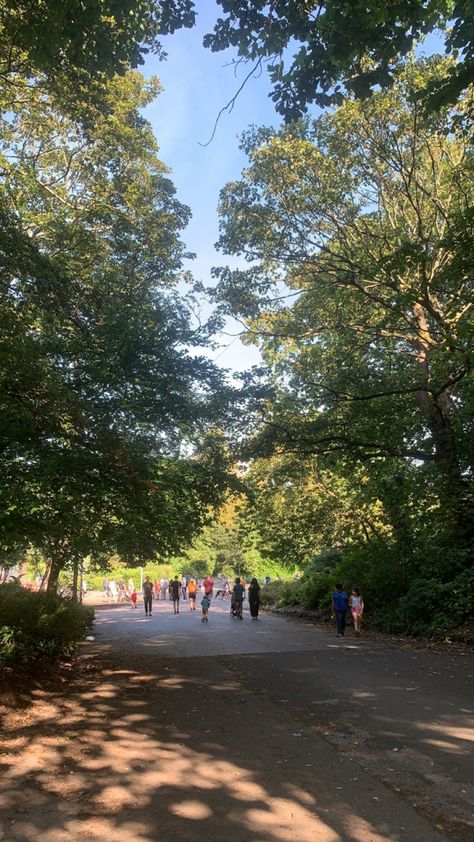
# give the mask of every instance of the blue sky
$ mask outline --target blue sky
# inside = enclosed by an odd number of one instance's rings
[[[191,208],[193,217],[183,236],[187,248],[198,256],[190,265],[193,275],[207,286],[211,283],[210,271],[212,266],[226,264],[237,265],[235,259],[223,257],[213,249],[218,236],[217,206],[220,189],[229,181],[237,179],[247,160],[239,148],[239,136],[251,123],[279,126],[279,118],[268,95],[270,88],[266,74],[250,80],[240,94],[231,113],[226,112],[222,115],[213,140],[207,147],[200,146],[209,140],[219,111],[237,91],[250,68],[242,64],[236,77],[232,66],[227,66],[234,53],[213,53],[202,46],[203,35],[211,30],[220,8],[211,0],[197,0],[198,20],[194,29],[181,31],[161,40],[169,57],[160,63],[155,56],[149,56],[143,71],[146,76],[157,74],[164,90],[146,112],[146,117],[150,120],[160,147],[160,159],[173,170],[171,175],[179,200]],[[221,348],[211,354],[223,367],[241,370],[259,362],[259,355],[256,349],[243,346],[239,341],[223,334]],[[239,330],[239,325],[229,323],[228,330],[233,333]]]
[[[211,136],[218,113],[235,94],[250,69],[248,65],[239,66],[236,76],[230,62],[235,58],[235,51],[213,53],[202,46],[203,35],[212,30],[221,9],[213,0],[196,0],[197,24],[193,29],[180,31],[161,40],[168,55],[167,61],[160,61],[154,56],[149,56],[143,69],[145,76],[157,75],[163,87],[162,93],[146,111],[160,147],[160,158],[170,169],[179,200],[190,207],[193,217],[183,236],[187,249],[197,255],[187,268],[206,286],[211,284],[211,267],[218,265],[238,265],[236,258],[222,256],[213,248],[218,236],[217,208],[219,192],[228,181],[238,179],[247,160],[239,148],[239,137],[250,124],[280,126],[280,120],[268,95],[270,87],[266,71],[259,78],[252,77],[239,95],[231,113],[225,112],[221,117],[213,141],[204,147]],[[257,349],[243,345],[231,336],[221,335],[219,350],[208,352],[222,367],[240,371],[260,362],[260,356]],[[442,43],[438,35],[430,35],[422,51],[426,54],[441,49]],[[240,325],[229,321],[227,331],[233,335],[239,331]]]

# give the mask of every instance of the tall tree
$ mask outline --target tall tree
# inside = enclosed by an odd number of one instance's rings
[[[341,102],[344,92],[363,97],[379,86],[386,87],[393,83],[397,61],[408,54],[421,36],[449,25],[445,32],[445,46],[458,59],[443,79],[434,80],[430,92],[436,106],[453,101],[474,79],[474,17],[472,0],[429,0],[399,0],[395,4],[376,0],[329,0],[313,3],[302,0],[224,0],[219,0],[224,16],[219,18],[212,33],[205,36],[204,44],[215,51],[237,46],[239,61],[249,61],[261,66],[266,64],[273,87],[271,95],[278,111],[288,122],[300,118],[312,102],[322,107]]]
[[[265,424],[258,449],[279,447],[302,454],[348,454],[377,466],[377,460],[406,459],[425,467],[448,522],[453,523],[461,541],[466,541],[473,524],[469,492],[473,460],[470,421],[472,414],[472,271],[472,149],[461,119],[457,128],[449,128],[452,115],[442,110],[435,116],[424,116],[412,100],[430,81],[445,78],[446,66],[436,60],[427,63],[409,63],[390,91],[378,93],[365,102],[348,100],[340,109],[310,124],[302,124],[273,135],[268,130],[252,131],[244,142],[251,161],[242,181],[228,186],[221,199],[222,226],[221,247],[228,253],[242,253],[251,261],[248,270],[220,270],[219,297],[228,311],[247,320],[249,333],[259,341],[272,371],[276,398],[264,407]],[[462,118],[473,106],[470,92],[455,112]]]
[[[67,115],[35,84],[4,120],[0,153],[3,229],[0,241],[0,272],[3,328],[0,358],[2,397],[0,423],[2,468],[3,546],[13,546],[21,536],[45,547],[51,560],[51,587],[61,567],[72,554],[117,550],[132,560],[148,556],[154,551],[175,552],[206,519],[209,506],[217,502],[225,484],[225,461],[219,439],[205,433],[222,379],[206,359],[188,354],[187,348],[205,341],[205,329],[193,329],[186,304],[173,290],[181,275],[183,247],[178,235],[190,212],[175,199],[173,187],[160,160],[151,127],[138,113],[158,90],[156,80],[146,84],[136,71],[108,82],[106,111],[87,129]]]

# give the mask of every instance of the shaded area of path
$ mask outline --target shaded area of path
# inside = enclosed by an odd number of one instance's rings
[[[107,839],[146,842],[157,840],[258,840],[262,842],[364,842],[468,839],[468,706],[471,661],[370,642],[340,644],[329,632],[266,616],[259,623],[230,621],[227,604],[213,606],[209,626],[185,611],[175,618],[169,605],[161,604],[151,620],[122,607],[98,611],[95,642],[84,646],[78,669],[53,684],[45,681],[15,696],[15,706],[5,706],[6,727],[0,759],[0,839],[48,842]],[[413,788],[415,779],[424,782],[419,793]]]

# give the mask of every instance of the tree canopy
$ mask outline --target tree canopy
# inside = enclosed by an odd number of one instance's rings
[[[151,50],[161,53],[159,37],[174,32],[178,27],[194,25],[195,17],[192,0],[90,0],[80,3],[75,0],[0,0],[0,82],[10,87],[24,87],[31,78],[55,96],[69,110],[77,113],[85,104],[104,105],[107,79],[117,74],[123,74],[143,63],[144,55]]]
[[[329,0],[311,4],[303,0],[275,0],[270,4],[265,0],[218,0],[223,12],[212,33],[205,36],[204,43],[214,51],[236,46],[240,61],[248,61],[267,67],[273,87],[271,95],[277,110],[288,122],[300,118],[312,102],[322,107],[341,102],[345,93],[363,97],[378,87],[387,87],[393,83],[398,61],[409,53],[420,38],[431,32],[445,28],[445,46],[456,59],[443,79],[434,80],[429,92],[434,106],[453,101],[474,79],[473,29],[474,18],[471,0],[460,0],[452,3],[445,0],[400,0],[391,4],[380,0]]]
[[[72,553],[119,551],[130,560],[176,551],[207,518],[209,506],[218,501],[225,484],[225,460],[219,440],[205,429],[218,418],[217,392],[223,380],[208,361],[186,350],[205,341],[205,330],[192,327],[189,308],[173,289],[180,278],[184,248],[178,236],[190,214],[176,199],[150,126],[139,112],[159,90],[156,80],[146,83],[135,70],[107,82],[107,109],[87,128],[59,109],[56,100],[33,82],[22,100],[5,92],[0,150],[2,221],[0,263],[3,328],[0,352],[2,385],[1,442],[3,547],[7,548],[29,539],[44,547],[49,557],[56,556],[56,571]]]
[[[472,347],[472,155],[470,139],[461,126],[450,128],[451,115],[445,111],[427,116],[413,102],[413,95],[433,77],[443,77],[446,67],[436,59],[426,63],[409,63],[390,91],[377,93],[366,101],[348,100],[337,110],[313,122],[303,122],[275,134],[266,129],[249,131],[244,142],[250,161],[241,181],[228,185],[221,198],[222,230],[220,244],[225,253],[243,254],[249,261],[247,269],[221,269],[217,297],[225,309],[244,320],[248,339],[259,343],[268,366],[274,396],[261,404],[262,425],[251,452],[257,455],[285,452],[305,459],[316,454],[347,472],[344,463],[365,464],[374,478],[389,461],[397,472],[406,460],[437,514],[432,519],[452,531],[453,541],[467,542],[472,532]],[[456,108],[458,115],[471,110],[471,92]]]

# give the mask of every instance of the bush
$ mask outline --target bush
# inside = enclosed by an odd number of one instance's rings
[[[292,605],[301,603],[301,595],[302,585],[300,580],[287,580],[285,581],[276,581],[262,587],[261,590],[261,601],[263,605],[279,607],[287,605]]]
[[[60,597],[55,594],[33,592],[14,584],[1,584],[0,589],[0,665],[15,662],[24,662],[45,658],[60,658],[71,654],[79,641],[84,638],[90,629],[94,616],[93,610]]]

